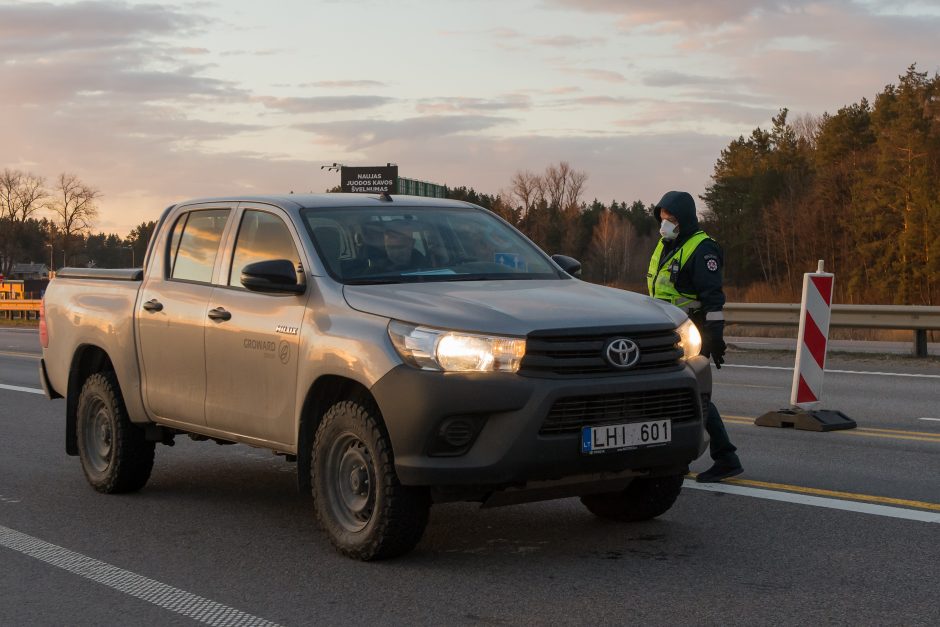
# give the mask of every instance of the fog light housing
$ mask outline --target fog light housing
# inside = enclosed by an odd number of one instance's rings
[[[448,417],[441,421],[432,438],[428,451],[429,456],[457,456],[465,454],[473,444],[485,420],[484,416],[463,415]]]

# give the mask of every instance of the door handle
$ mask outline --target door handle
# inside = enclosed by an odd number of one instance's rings
[[[208,312],[208,317],[213,320],[218,321],[227,321],[231,319],[231,313],[221,307],[216,307],[218,308],[213,309]]]
[[[143,306],[144,309],[149,312],[158,312],[163,310],[163,304],[155,299],[151,299],[151,300],[144,303]]]

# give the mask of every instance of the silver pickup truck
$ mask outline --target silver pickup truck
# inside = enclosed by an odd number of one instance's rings
[[[411,551],[423,535],[431,503],[478,500],[486,506],[576,496],[597,516],[622,521],[646,520],[666,512],[678,496],[688,464],[705,450],[702,407],[711,393],[711,373],[697,331],[681,310],[648,297],[578,281],[579,262],[564,256],[549,257],[504,220],[470,203],[416,197],[329,194],[201,199],[170,206],[160,218],[142,270],[64,269],[46,290],[41,321],[41,380],[49,398],[66,397],[66,452],[79,457],[88,482],[101,493],[140,491],[150,478],[157,443],[171,445],[179,435],[266,448],[297,463],[299,489],[313,496],[319,524],[340,552],[366,561]]]

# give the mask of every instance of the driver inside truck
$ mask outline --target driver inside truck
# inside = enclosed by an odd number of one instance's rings
[[[382,224],[372,226],[366,236],[370,265],[389,270],[397,270],[414,269],[426,267],[427,263],[425,255],[415,248],[415,242],[412,232],[412,228],[403,219]],[[381,241],[381,249],[377,244]],[[380,239],[376,236],[381,232]]]

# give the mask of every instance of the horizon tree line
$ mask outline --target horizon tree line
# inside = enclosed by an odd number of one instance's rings
[[[890,83],[869,102],[866,98],[821,116],[804,115],[791,121],[786,107],[772,117],[770,129],[758,128],[731,141],[716,160],[710,184],[698,202],[701,226],[724,248],[726,285],[738,293],[738,300],[798,300],[803,273],[815,270],[817,259],[826,259],[826,269],[837,274],[836,295],[839,302],[931,305],[940,302],[940,91],[940,74],[930,78],[911,64],[896,85]],[[521,169],[511,177],[508,188],[492,195],[466,187],[447,188],[447,197],[476,203],[506,219],[547,252],[565,254],[582,260],[584,279],[644,292],[648,259],[658,239],[658,224],[652,216],[652,203],[583,201],[588,174],[563,160],[539,173]],[[50,190],[37,175],[6,169],[0,178],[0,273],[8,274],[14,261],[42,259],[54,247],[71,265],[127,266],[129,256],[139,265],[156,222],[142,222],[126,237],[91,233],[101,192],[69,174],[60,174]]]

